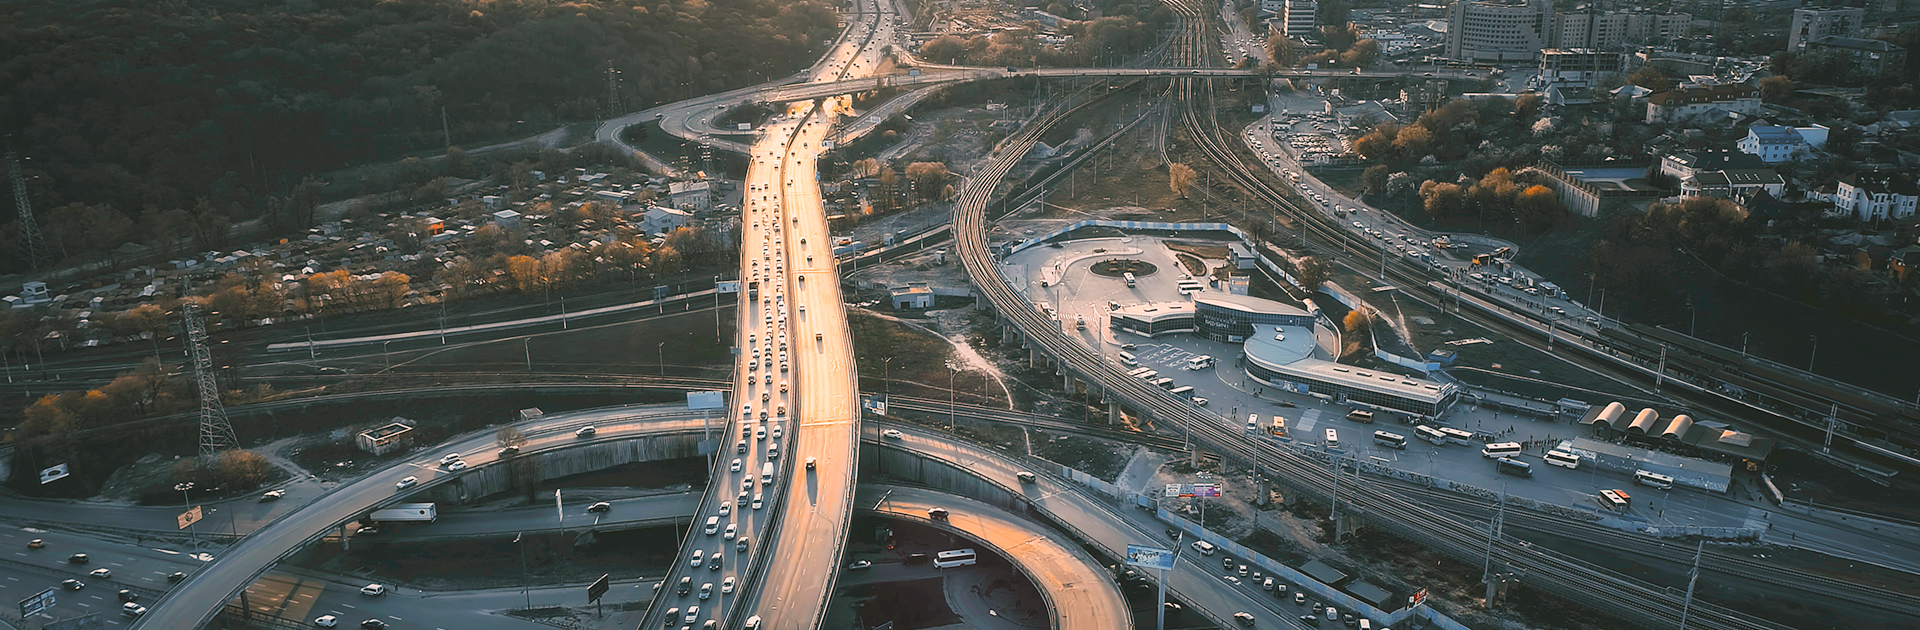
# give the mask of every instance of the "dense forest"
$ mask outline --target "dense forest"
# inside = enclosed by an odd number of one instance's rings
[[[601,118],[609,112],[607,68],[619,71],[618,99],[626,111],[784,76],[804,66],[835,33],[837,18],[824,0],[572,0],[328,0],[160,0],[71,0],[60,2],[0,0],[0,133],[9,134],[8,147],[21,155],[42,230],[82,234],[103,223],[137,241],[181,232],[181,215],[242,220],[260,215],[272,195],[288,195],[304,178],[351,164],[444,148],[449,134],[455,144],[547,129],[557,123]],[[23,270],[15,221],[0,226],[0,272]]]

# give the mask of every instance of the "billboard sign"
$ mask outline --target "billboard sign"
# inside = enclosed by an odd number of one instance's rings
[[[69,476],[69,466],[65,462],[40,471],[40,484],[46,484]]]
[[[1216,481],[1207,483],[1185,484],[1166,484],[1164,494],[1169,497],[1190,498],[1217,498],[1221,496],[1220,486]]]
[[[22,617],[24,618],[39,614],[56,604],[56,589],[48,588],[19,601],[19,609]]]
[[[718,293],[739,293],[741,289],[741,283],[738,281],[722,281],[716,283],[716,289]]]
[[[589,604],[597,601],[610,590],[609,574],[604,574],[589,586],[587,593]]]
[[[196,506],[182,513],[177,516],[178,529],[184,529],[201,520],[203,516],[201,506]]]
[[[716,410],[725,408],[725,391],[695,391],[686,393],[687,406],[689,410]]]
[[[1126,557],[1128,564],[1145,568],[1164,570],[1171,570],[1174,566],[1176,558],[1174,551],[1155,547],[1127,544]]]
[[[873,414],[883,416],[887,416],[887,402],[883,397],[875,396],[862,397],[862,408],[866,411]]]

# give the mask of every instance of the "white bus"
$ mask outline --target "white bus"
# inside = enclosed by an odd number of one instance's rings
[[[1570,469],[1577,469],[1580,462],[1580,457],[1574,453],[1556,448],[1547,452],[1542,459],[1548,464],[1562,467]]]
[[[1460,445],[1470,445],[1474,435],[1473,433],[1463,430],[1450,427],[1441,427],[1436,430],[1444,435],[1448,442]]]
[[[1331,448],[1339,448],[1339,438],[1336,429],[1330,428],[1324,430],[1326,447]]]
[[[1122,352],[1119,355],[1120,361],[1123,365],[1130,366],[1138,366],[1139,364],[1136,357],[1130,353]]]
[[[976,552],[971,549],[958,549],[938,552],[933,562],[933,566],[937,568],[949,568],[976,564]]]
[[[1124,274],[1124,278],[1125,282],[1128,287],[1136,287],[1136,280],[1135,275],[1129,272]]]
[[[1148,381],[1151,384],[1164,389],[1171,389],[1175,380],[1169,377],[1161,377],[1159,378],[1153,378]]]
[[[1512,442],[1506,442],[1504,443],[1494,443],[1486,445],[1481,451],[1484,458],[1495,459],[1521,454],[1522,448],[1520,444]]]
[[[1375,431],[1373,434],[1373,439],[1376,444],[1396,449],[1405,449],[1407,446],[1407,439],[1405,436],[1385,431]]]
[[[1674,478],[1670,476],[1650,472],[1643,470],[1638,470],[1635,474],[1635,481],[1640,484],[1661,489],[1671,489],[1674,484]]]
[[[1214,358],[1209,355],[1201,355],[1189,359],[1186,365],[1186,370],[1196,371],[1205,369],[1211,367],[1215,364]]]
[[[1195,389],[1191,386],[1181,386],[1171,390],[1170,393],[1176,396],[1186,398],[1191,398]]]
[[[1438,445],[1443,444],[1448,441],[1446,435],[1438,430],[1426,425],[1420,425],[1413,428],[1417,436],[1433,444]]]

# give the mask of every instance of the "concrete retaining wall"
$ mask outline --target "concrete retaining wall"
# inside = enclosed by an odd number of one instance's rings
[[[888,448],[862,448],[860,454],[862,471],[885,475],[886,479],[901,481],[937,488],[1018,513],[1025,513],[1027,505],[1023,499],[965,469],[958,468],[945,461],[928,460],[915,453]]]
[[[450,504],[462,504],[515,489],[515,475],[533,471],[543,481],[603,470],[630,463],[696,457],[701,436],[700,430],[680,433],[659,434],[578,446],[557,451],[529,454],[499,464],[477,468],[447,483],[436,486],[429,491],[433,501]]]

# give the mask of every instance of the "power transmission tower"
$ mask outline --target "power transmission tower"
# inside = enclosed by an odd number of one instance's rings
[[[200,406],[199,454],[204,458],[208,458],[223,450],[237,446],[237,440],[222,404],[200,305],[189,302],[183,306],[183,317],[187,331]]]
[[[48,264],[49,252],[44,238],[39,230],[31,209],[25,181],[17,155],[10,150],[6,156],[20,223],[20,235],[24,251],[28,256],[31,267],[36,270],[44,267]]]
[[[606,72],[607,88],[608,92],[607,97],[608,117],[618,117],[621,113],[621,107],[617,89],[620,72],[614,68],[612,61],[608,59]]]

